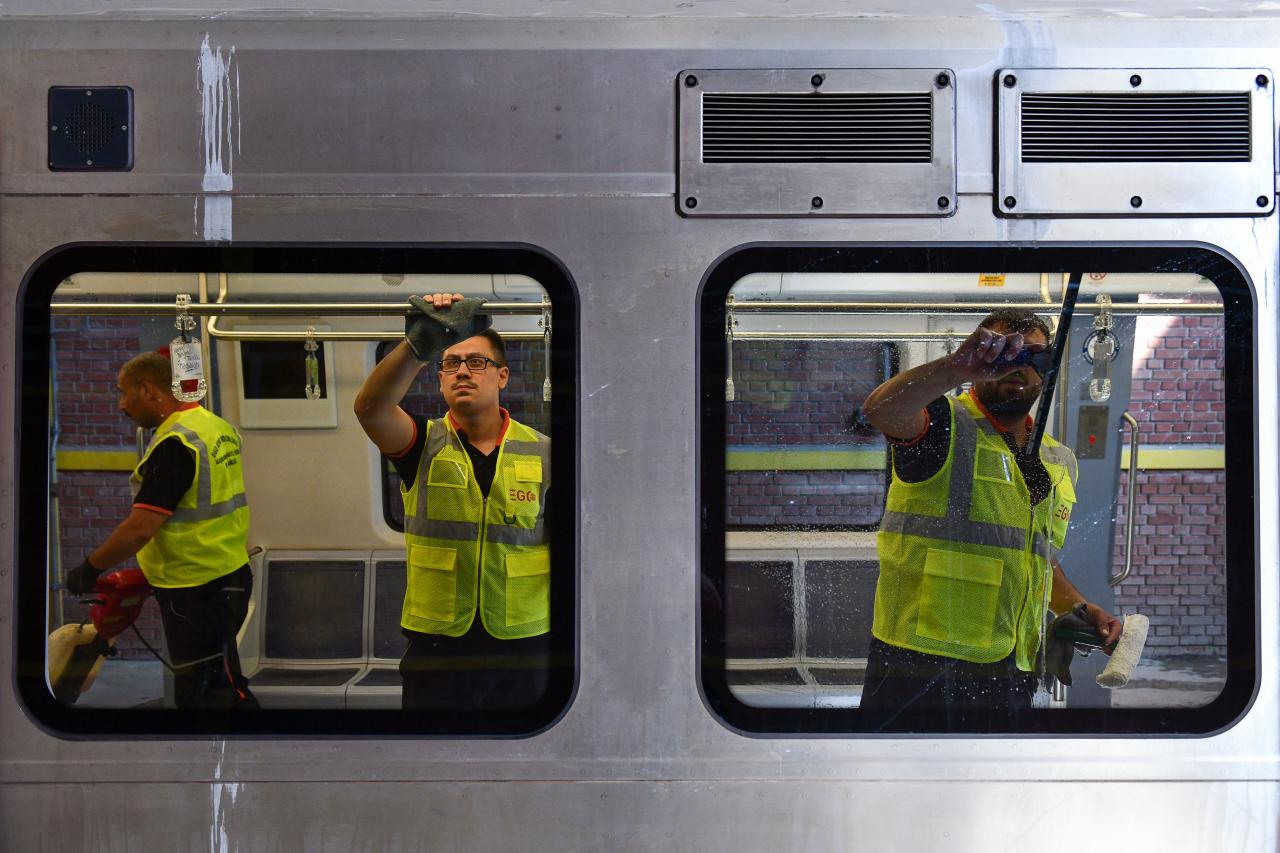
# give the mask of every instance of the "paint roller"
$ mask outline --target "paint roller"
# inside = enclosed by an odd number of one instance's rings
[[[1114,644],[1104,647],[1103,638],[1078,614],[1073,612],[1056,618],[1051,633],[1053,640],[1062,645],[1056,661],[1050,664],[1052,673],[1065,684],[1070,685],[1069,665],[1073,648],[1087,656],[1093,649],[1102,648],[1110,653],[1110,660],[1095,680],[1101,687],[1113,689],[1125,686],[1132,676],[1141,658],[1149,631],[1149,618],[1142,614],[1132,614],[1125,616],[1120,637]],[[1050,657],[1056,657],[1051,650]]]

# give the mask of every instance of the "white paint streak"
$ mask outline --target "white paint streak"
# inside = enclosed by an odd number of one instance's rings
[[[206,241],[230,241],[232,237],[232,197],[228,195],[206,195],[203,200],[203,236]]]
[[[229,813],[234,809],[241,787],[239,783],[225,783],[221,782],[226,742],[220,741],[217,748],[218,755],[214,770],[214,781],[211,786],[211,811],[209,849],[213,853],[232,853],[239,849],[238,840],[234,840],[229,837],[227,826]]]
[[[198,62],[198,89],[201,100],[201,141],[204,158],[203,191],[207,193],[226,193],[232,191],[234,158],[239,149],[241,140],[239,72],[235,46],[230,47],[225,54],[221,47],[213,48],[207,32],[201,44]],[[205,198],[204,207],[203,236],[205,240],[232,240],[232,204],[229,196],[213,196]]]

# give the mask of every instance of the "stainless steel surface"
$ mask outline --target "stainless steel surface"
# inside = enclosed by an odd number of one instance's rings
[[[1140,443],[1140,427],[1136,419],[1127,410],[1121,417],[1130,430],[1129,461],[1127,472],[1127,503],[1124,546],[1124,566],[1121,572],[1109,578],[1109,583],[1113,588],[1124,581],[1131,573],[1133,558],[1133,542],[1136,519],[1135,513],[1136,507],[1138,458]]]
[[[1254,217],[1015,219],[994,216],[992,77],[997,68],[1106,66],[1135,53],[1150,67],[1219,66],[1225,51],[1243,67],[1280,67],[1280,20],[1262,4],[1148,4],[1108,13],[1037,2],[1006,9],[973,3],[951,18],[933,2],[853,18],[845,7],[755,5],[756,17],[698,2],[686,12],[616,19],[521,3],[522,19],[489,20],[471,8],[451,7],[446,20],[377,20],[329,11],[274,20],[236,0],[203,16],[133,8],[126,22],[77,6],[64,19],[6,19],[0,29],[0,339],[17,341],[23,275],[48,250],[72,241],[169,242],[207,239],[195,69],[203,38],[238,53],[242,120],[227,221],[234,241],[430,242],[521,241],[550,251],[573,275],[580,307],[578,479],[580,689],[564,719],[540,736],[520,741],[389,738],[370,731],[329,738],[62,739],[28,717],[15,697],[13,654],[0,655],[0,840],[5,849],[575,849],[1079,849],[1082,824],[1128,851],[1186,849],[1272,850],[1280,843],[1280,621],[1276,310],[1277,223]],[[699,280],[723,253],[753,242],[1040,245],[1147,244],[1212,245],[1247,272],[1257,301],[1255,413],[1260,689],[1246,715],[1231,729],[1201,738],[748,738],[720,724],[698,694],[697,310]],[[689,218],[676,215],[677,128],[672,89],[682,68],[797,68],[819,63],[830,68],[954,68],[957,200],[950,218]],[[130,83],[139,97],[136,171],[74,176],[44,168],[43,96],[48,86],[68,81]],[[20,496],[14,484],[18,351],[0,351],[0,531],[0,629],[11,629],[18,608],[11,580]],[[373,454],[361,441],[344,458]]]
[[[679,97],[679,164],[677,204],[682,215],[693,217],[735,215],[828,217],[835,216],[949,216],[956,210],[955,73],[947,68],[814,68],[769,69],[683,69],[674,81]],[[823,97],[842,93],[923,95],[930,100],[931,145],[925,162],[855,162],[721,163],[704,161],[704,96],[719,93],[750,94],[765,93]],[[755,128],[757,134],[782,137],[795,132],[795,121],[786,124]],[[867,126],[860,125],[830,139],[829,144],[837,146]],[[865,132],[883,132],[888,116]]]
[[[1002,67],[995,73],[998,137],[996,204],[1002,216],[1076,215],[1155,216],[1172,214],[1266,216],[1274,210],[1276,160],[1273,106],[1274,74],[1267,68],[1064,68]],[[1023,95],[1028,94],[1068,93],[1169,94],[1190,92],[1247,94],[1249,105],[1249,159],[1242,162],[1026,162],[1023,158]],[[1166,130],[1170,138],[1186,140],[1200,134],[1217,132],[1171,123]],[[1135,133],[1118,119],[1107,119],[1123,132]]]

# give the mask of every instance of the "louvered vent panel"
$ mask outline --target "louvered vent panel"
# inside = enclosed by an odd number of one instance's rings
[[[1028,163],[1105,162],[1248,162],[1251,158],[1250,134],[1251,130],[1250,95],[1246,92],[1204,93],[1024,93],[1021,97],[1021,161]]]
[[[705,93],[702,100],[702,161],[706,163],[930,163],[932,159],[932,96],[928,93]]]

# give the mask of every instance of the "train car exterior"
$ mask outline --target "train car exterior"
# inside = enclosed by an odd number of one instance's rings
[[[1067,11],[1046,3],[844,8],[839,4],[627,4],[613,13],[515,1],[486,12],[452,4],[339,10],[0,8],[0,331],[0,435],[0,621],[11,640],[0,660],[0,841],[6,850],[899,849],[1277,849],[1280,787],[1277,319],[1276,84],[1280,22],[1270,4],[1129,4],[1114,10]],[[874,570],[885,453],[856,423],[858,401],[878,380],[954,346],[986,302],[1031,302],[1052,319],[1072,274],[1085,276],[1065,388],[1051,432],[1075,448],[1084,472],[1067,560],[1089,598],[1163,617],[1152,650],[1218,661],[1210,690],[1181,708],[1158,699],[1128,705],[1084,684],[1012,731],[867,729],[846,677],[865,653],[845,647],[856,599],[820,613],[805,601]],[[485,294],[510,349],[512,415],[550,436],[553,667],[544,700],[525,712],[484,709],[425,718],[397,705],[398,598],[378,591],[407,568],[391,473],[354,421],[357,388],[397,333],[409,292]],[[61,576],[77,530],[125,509],[132,456],[108,401],[118,360],[171,338],[182,292],[207,346],[213,406],[242,430],[258,589],[239,647],[263,710],[215,719],[162,707],[67,707],[46,683],[45,636],[67,619]],[[1028,113],[1041,97],[1054,110],[1085,96],[1120,105],[1208,103],[1209,125],[1160,138],[1167,147],[1126,159],[1080,151],[1080,114],[1040,153]],[[740,132],[740,96],[799,122],[786,103],[893,102],[899,124],[860,150],[778,156],[778,123]],[[1185,455],[1125,513],[1120,460],[1138,464],[1138,445],[1084,446],[1117,432],[1124,408],[1088,399],[1094,330],[1112,303],[1123,352],[1106,394],[1146,402],[1153,443]],[[300,377],[305,342],[324,358],[326,385],[300,408],[253,391],[252,344],[278,341]],[[1134,513],[1144,513],[1151,576],[1139,593],[1106,582]],[[96,128],[97,141],[68,133],[61,115]],[[813,517],[785,514],[792,495],[812,500]]]

